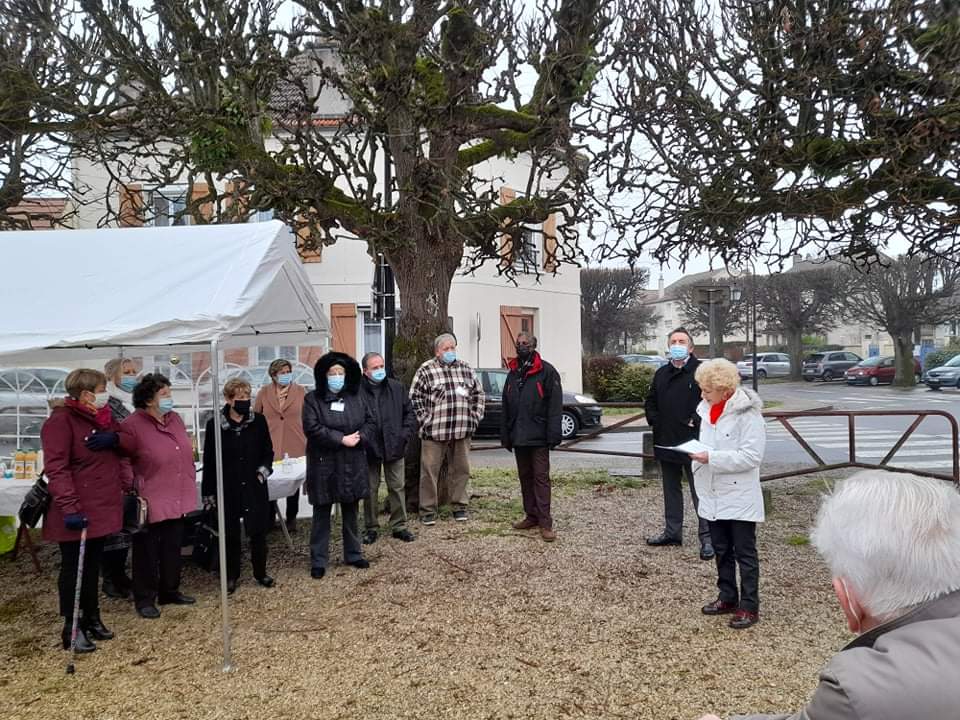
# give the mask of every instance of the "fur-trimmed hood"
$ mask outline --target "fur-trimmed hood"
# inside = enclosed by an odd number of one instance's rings
[[[763,402],[759,395],[749,388],[739,387],[727,401],[721,417],[733,415],[739,415],[754,409],[760,412],[763,410]],[[697,411],[701,418],[709,419],[710,413],[710,405],[706,400],[702,400],[698,406]]]
[[[328,370],[334,365],[339,364],[345,368],[345,385],[341,394],[356,394],[360,388],[362,377],[362,372],[358,362],[348,354],[337,352],[328,352],[317,361],[314,370],[314,376],[317,393],[324,398],[329,392],[326,378]]]

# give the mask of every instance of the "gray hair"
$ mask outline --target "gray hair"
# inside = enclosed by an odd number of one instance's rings
[[[516,334],[515,342],[519,341],[520,337],[524,337],[528,339],[533,348],[538,348],[538,341],[537,337],[530,332],[526,331],[521,331]]]
[[[118,357],[109,360],[105,363],[104,370],[104,374],[108,380],[113,381],[113,379],[122,373],[123,364],[130,364],[136,366],[132,358]]]
[[[454,344],[457,344],[457,340],[455,336],[451,333],[443,333],[438,336],[434,339],[433,348],[435,352],[440,346],[442,344],[448,341],[453,341]]]
[[[946,481],[904,473],[871,470],[860,472],[841,482],[836,490],[825,499],[818,513],[811,540],[828,564],[834,577],[841,577],[854,588],[864,608],[877,619],[885,620],[901,615],[912,607],[960,589],[960,495],[954,485]]]
[[[376,357],[384,358],[381,353],[373,351],[365,353],[362,357],[361,362],[361,369],[366,370],[369,361]]]

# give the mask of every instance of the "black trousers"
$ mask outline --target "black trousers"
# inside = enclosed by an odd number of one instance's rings
[[[85,546],[80,595],[80,608],[84,616],[96,615],[99,611],[99,581],[102,556],[105,538],[87,539]],[[80,541],[60,542],[61,563],[58,579],[59,602],[60,614],[67,620],[72,619],[79,561]]]
[[[550,465],[550,451],[548,447],[523,447],[515,446],[514,450],[521,489],[524,510],[527,517],[538,522],[541,528],[552,529]]]
[[[129,547],[125,546],[109,550],[104,550],[102,557],[102,575],[105,582],[110,581],[116,586],[122,588],[128,586],[129,580],[126,571]]]
[[[698,508],[699,502],[694,483],[691,463],[676,463],[660,461],[664,499],[664,505],[665,519],[664,532],[667,537],[678,539],[682,539],[682,535],[684,516],[684,502],[682,486],[682,479],[685,472],[695,510]],[[698,517],[698,533],[701,543],[711,539],[711,532],[707,521]]]
[[[311,569],[326,569],[329,561],[329,545],[332,520],[331,516],[332,504],[313,505],[313,514],[310,543],[311,551]],[[359,501],[349,503],[340,503],[342,530],[344,561],[351,562],[362,559],[362,550],[357,521]]]
[[[158,597],[166,597],[179,592],[181,568],[181,548],[183,532],[183,520],[179,518],[150,524],[141,532],[133,535],[133,588],[135,604],[139,608],[155,604]]]
[[[300,490],[298,490],[286,498],[285,514],[285,518],[288,522],[296,519],[299,511],[299,502]],[[271,501],[271,525],[278,514],[278,501]]]
[[[242,552],[241,522],[239,517],[226,517],[225,545],[227,562],[227,577],[234,580],[240,577],[241,572],[240,568]],[[266,533],[251,534],[247,533],[254,578],[262,578],[266,576],[267,548]]]
[[[755,613],[759,612],[758,588],[759,584],[759,561],[756,546],[756,523],[747,521],[731,520],[718,520],[709,522],[710,531],[714,548],[718,575],[717,586],[719,591],[718,599],[725,602],[738,604],[739,609]],[[740,570],[740,586],[738,591],[736,572],[736,565]]]

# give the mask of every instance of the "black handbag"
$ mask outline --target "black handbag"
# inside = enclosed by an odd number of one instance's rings
[[[216,510],[212,509],[203,513],[197,524],[193,543],[192,556],[193,562],[202,569],[212,572],[218,571],[219,561],[218,529]]]
[[[26,494],[18,512],[18,516],[22,524],[30,528],[35,528],[47,511],[51,501],[51,497],[45,477],[41,475]]]
[[[125,495],[123,499],[123,530],[128,533],[133,534],[141,532],[147,524],[148,506],[146,500],[138,495]]]

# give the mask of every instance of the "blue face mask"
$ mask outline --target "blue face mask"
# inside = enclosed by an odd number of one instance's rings
[[[158,406],[161,413],[165,414],[171,412],[174,408],[174,401],[172,397],[165,397],[159,399],[159,404]]]
[[[121,378],[119,387],[124,391],[130,394],[136,386],[138,382],[136,376],[123,376]]]
[[[386,377],[386,373],[385,369],[381,368],[371,372],[370,377],[373,381],[377,383],[381,383]]]
[[[670,355],[673,360],[685,360],[689,355],[689,351],[687,347],[683,345],[672,345],[669,349]]]
[[[345,382],[345,376],[341,375],[333,375],[331,376],[327,376],[327,385],[331,392],[338,393],[343,389]]]
[[[287,386],[291,384],[292,380],[292,373],[280,373],[276,377],[278,384],[283,386]]]
[[[442,359],[444,363],[449,364],[454,363],[457,359],[457,355],[456,351],[449,350],[442,353]]]

